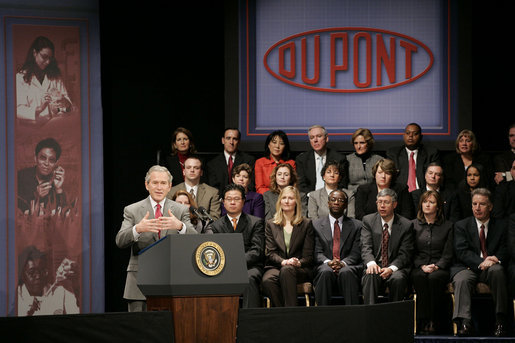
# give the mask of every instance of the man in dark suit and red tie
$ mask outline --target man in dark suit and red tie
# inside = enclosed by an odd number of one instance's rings
[[[330,214],[314,220],[313,225],[315,233],[315,263],[317,264],[314,281],[316,303],[321,306],[329,305],[334,290],[338,290],[340,294],[344,296],[345,304],[350,305],[359,304],[358,294],[360,287],[360,280],[363,268],[361,262],[360,239],[361,221],[348,217],[344,214],[348,203],[347,194],[341,190],[333,190],[328,197],[328,205]]]
[[[451,268],[450,273],[454,288],[455,302],[453,320],[458,324],[458,336],[468,336],[473,335],[475,331],[471,319],[471,296],[478,282],[483,282],[489,285],[494,300],[496,316],[495,336],[505,336],[507,332],[508,295],[504,265],[509,259],[509,250],[507,244],[507,222],[503,219],[496,219],[490,216],[493,207],[491,192],[485,188],[479,188],[472,191],[472,204],[473,216],[457,222],[454,229],[454,242],[456,262]]]
[[[389,290],[389,301],[399,301],[403,300],[407,287],[414,249],[414,235],[413,222],[393,212],[397,204],[397,197],[396,192],[388,188],[380,191],[377,196],[377,212],[363,217],[363,224],[361,232],[361,256],[366,269],[362,279],[364,304],[374,304],[380,291],[387,286]]]

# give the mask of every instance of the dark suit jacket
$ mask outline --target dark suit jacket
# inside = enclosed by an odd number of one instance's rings
[[[376,198],[378,193],[376,182],[374,181],[371,183],[365,184],[358,187],[355,197],[355,219],[361,220],[365,215],[377,212]],[[413,201],[406,185],[396,182],[390,188],[397,193],[398,203],[394,212],[408,219],[413,219],[415,216],[415,210],[413,206]]]
[[[445,187],[451,189],[456,189],[461,181],[465,179],[465,167],[461,158],[461,155],[453,152],[446,155],[443,160],[444,182]],[[484,169],[484,175],[487,187],[491,190],[493,190],[494,176],[492,160],[489,154],[478,152],[473,156],[473,163],[477,163],[482,165]]]
[[[224,152],[220,153],[207,163],[207,182],[209,185],[218,189],[221,196],[226,185],[230,182],[231,178],[228,174],[228,167],[226,162]],[[233,168],[238,165],[245,163],[249,164],[252,168],[254,167],[255,159],[254,157],[241,151],[237,151],[235,155],[234,161]],[[249,188],[251,190],[255,189],[253,183]],[[255,179],[250,175],[249,175],[251,182]]]
[[[251,191],[248,191],[245,196],[245,201],[244,206],[242,212],[264,219],[265,215],[265,205],[263,197],[260,193],[255,192]],[[226,215],[226,211],[223,205],[223,201],[221,201],[221,208],[222,216]]]
[[[461,219],[462,219],[460,210],[459,205],[455,191],[440,187],[439,192],[444,204],[444,214],[445,218],[449,220],[453,223]],[[427,191],[427,187],[422,189],[418,189],[414,191],[410,192],[413,200],[414,208],[416,214],[417,213],[420,200],[422,194]]]
[[[294,226],[291,237],[289,251],[287,254],[282,226],[273,223],[273,219],[267,221],[265,230],[266,246],[266,268],[281,268],[281,263],[284,259],[288,259],[292,257],[298,258],[301,264],[301,267],[307,269],[311,268],[313,264],[314,238],[313,226],[311,220],[305,218],[300,224]]]
[[[414,250],[414,234],[413,223],[407,219],[395,214],[391,230],[391,233],[388,246],[388,257],[389,265],[394,265],[400,269],[411,267]],[[361,254],[364,265],[374,260],[380,266],[382,232],[383,229],[380,215],[377,212],[363,217],[363,224],[361,232]]]
[[[360,234],[362,223],[358,220],[344,216],[341,229],[340,242],[340,260],[344,261],[348,266],[361,264]],[[333,229],[330,224],[329,215],[313,220],[313,224],[315,235],[315,263],[318,265],[324,263],[325,260],[333,260],[333,255],[332,251],[333,245],[333,240],[332,233]]]
[[[235,231],[233,228],[232,223],[226,215],[225,215],[208,226],[214,234],[221,233],[241,233],[243,237],[245,255],[248,269],[255,267],[263,268],[264,262],[264,250],[265,246],[264,241],[264,224],[263,219],[243,213],[242,212]]]
[[[421,144],[418,149],[416,160],[416,176],[419,188],[425,188],[425,171],[429,163],[435,162],[439,161],[440,157],[438,150],[434,147]],[[397,179],[398,183],[407,184],[409,172],[409,163],[405,145],[388,148],[386,152],[387,158],[393,160],[399,172]]]
[[[510,252],[511,264],[515,266],[515,250],[513,247],[515,247],[515,213],[509,216],[508,243],[508,247],[512,247],[509,250]]]
[[[507,182],[505,181],[500,183],[496,188],[493,204],[494,204],[492,215],[495,218],[506,218],[515,212],[515,180]]]
[[[468,269],[477,273],[482,272],[478,267],[483,261],[480,255],[481,251],[480,242],[477,224],[475,218],[472,216],[457,222],[454,227],[454,245],[456,261],[451,268],[451,278],[461,270]],[[509,254],[506,237],[507,227],[507,221],[503,219],[498,219],[490,218],[486,242],[487,252],[489,256],[496,256],[502,263],[507,262],[509,258]]]
[[[413,220],[415,235],[415,244],[414,267],[418,268],[423,265],[436,264],[439,268],[448,270],[452,262],[454,252],[453,247],[453,223],[447,220],[435,223],[431,225],[426,222],[416,219]]]
[[[143,200],[125,207],[124,212],[124,218],[121,227],[116,236],[116,243],[119,248],[131,248],[131,255],[127,269],[127,276],[124,293],[124,298],[131,300],[145,300],[144,296],[139,289],[137,285],[138,257],[138,252],[144,248],[152,244],[158,240],[158,233],[146,232],[142,233],[137,241],[135,241],[132,231],[133,226],[139,223],[144,216],[149,212],[149,219],[154,219],[154,211],[151,205],[150,196]],[[176,217],[186,225],[186,234],[197,234],[190,221],[188,207],[171,200],[167,198],[162,212],[164,216],[168,216],[168,209]],[[178,232],[174,230],[161,231],[161,235],[166,235],[177,234]]]
[[[296,165],[296,170],[298,177],[298,187],[301,192],[308,193],[315,190],[316,182],[316,163],[314,155],[314,151],[311,149],[298,155],[295,161]],[[344,170],[348,170],[348,162],[344,155],[327,147],[326,157],[326,161],[336,160],[343,166]],[[343,175],[339,185],[340,188],[347,188],[348,182],[348,175]]]

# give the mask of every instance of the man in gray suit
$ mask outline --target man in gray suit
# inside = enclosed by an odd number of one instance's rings
[[[363,217],[363,226],[361,232],[361,255],[366,268],[362,280],[364,304],[374,304],[381,289],[389,287],[389,299],[394,302],[403,300],[406,290],[414,248],[414,234],[413,223],[407,219],[393,212],[397,204],[397,196],[394,190],[384,189],[377,194],[377,212]]]
[[[172,187],[168,195],[168,198],[172,198],[175,193],[179,190],[185,190],[193,196],[198,208],[203,207],[209,214],[213,220],[219,219],[221,211],[219,194],[217,189],[204,183],[200,183],[201,177],[203,173],[201,160],[197,157],[191,156],[184,163],[184,169],[183,173],[184,177],[184,182]]]
[[[344,298],[347,305],[359,304],[358,295],[360,284],[360,278],[362,274],[362,268],[360,252],[360,240],[361,222],[344,215],[348,200],[346,193],[341,190],[334,190],[329,195],[327,201],[330,214],[314,220],[313,225],[315,233],[315,263],[317,264],[314,281],[316,302],[320,306],[330,305],[333,289],[337,289]]]
[[[116,236],[116,243],[119,248],[131,248],[131,254],[127,270],[127,276],[123,298],[128,301],[128,312],[145,311],[146,307],[145,297],[137,286],[138,252],[163,237],[170,234],[196,234],[197,232],[190,223],[188,207],[165,198],[171,187],[172,177],[167,168],[160,166],[152,166],[145,176],[145,186],[150,196],[143,200],[125,207],[124,212],[124,219],[120,229]]]

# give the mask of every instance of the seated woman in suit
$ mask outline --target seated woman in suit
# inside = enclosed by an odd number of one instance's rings
[[[242,212],[261,218],[265,218],[265,206],[263,196],[257,192],[249,191],[249,187],[251,179],[252,169],[248,164],[244,163],[233,168],[232,173],[232,183],[241,185],[245,190],[245,201],[244,206]],[[226,211],[223,205],[223,202],[221,202],[221,212],[222,216],[226,215]]]
[[[483,166],[479,164],[473,163],[466,168],[465,174],[465,178],[458,185],[456,193],[458,211],[459,215],[457,219],[460,220],[469,217],[473,215],[472,208],[471,192],[477,188],[484,188],[486,184]]]
[[[263,194],[270,188],[270,179],[272,172],[276,166],[282,163],[289,163],[295,170],[295,160],[289,159],[290,151],[288,136],[280,129],[269,134],[265,143],[265,156],[256,161],[254,169],[255,173],[255,188],[258,193]]]
[[[312,275],[314,244],[314,232],[311,220],[302,216],[299,190],[292,186],[287,186],[281,192],[276,206],[277,210],[274,218],[266,222],[265,235],[266,254],[265,271],[262,283],[263,293],[271,299],[272,306],[297,306],[296,284],[311,281]]]
[[[377,211],[376,198],[379,191],[388,188],[394,190],[398,196],[397,205],[394,212],[408,219],[413,219],[415,215],[415,211],[412,199],[408,189],[407,185],[396,182],[396,177],[398,173],[394,162],[389,159],[380,159],[374,166],[372,170],[374,177],[374,181],[359,186],[355,195],[355,219],[362,220],[363,216]]]
[[[431,190],[422,194],[418,208],[417,219],[413,220],[415,233],[415,243],[414,266],[411,277],[417,296],[416,316],[417,320],[417,334],[433,334],[437,331],[435,325],[440,317],[439,307],[442,303],[446,286],[450,281],[449,269],[453,256],[453,224],[444,218],[443,211],[443,200],[438,192]]]
[[[181,204],[188,206],[190,209],[190,221],[195,229],[199,234],[204,233],[208,233],[212,234],[213,232],[208,227],[209,222],[202,220],[192,209],[192,207],[196,209],[197,205],[195,201],[192,197],[190,193],[185,190],[178,190],[172,197],[171,199]]]
[[[365,128],[359,128],[352,135],[351,139],[355,152],[350,154],[346,155],[348,162],[348,176],[349,180],[348,189],[354,192],[356,191],[359,185],[368,183],[372,181],[374,177],[372,171],[373,166],[382,158],[381,156],[372,152],[373,147],[375,142],[372,134],[370,130]]]
[[[184,164],[188,157],[195,154],[196,150],[191,131],[182,127],[178,127],[172,135],[171,146],[171,154],[166,157],[166,165],[165,165],[172,175],[173,179],[173,184],[177,185],[184,182],[183,169],[184,171]]]
[[[485,176],[484,180],[487,187],[491,190],[493,189],[494,175],[491,156],[488,154],[480,151],[479,144],[474,133],[470,130],[465,129],[459,133],[455,143],[456,153],[451,153],[446,155],[443,160],[444,179],[446,188],[456,189],[464,178],[464,170],[473,163],[480,164],[484,167]]]
[[[321,174],[324,181],[325,187],[319,189],[311,192],[308,195],[308,218],[315,219],[329,214],[328,201],[328,195],[333,191],[337,189],[340,181],[344,175],[345,171],[343,166],[337,161],[333,160],[331,161],[327,161],[321,171]],[[354,207],[355,203],[354,198],[354,194],[352,191],[345,189],[341,189],[346,193],[348,200],[347,212],[346,216],[354,218]]]
[[[272,219],[276,212],[276,206],[279,195],[282,189],[288,186],[292,186],[297,187],[298,178],[295,169],[289,164],[283,163],[276,166],[271,173],[270,189],[263,194],[263,198],[265,203],[265,220]],[[305,217],[307,213],[307,194],[300,192],[302,208],[302,213]]]

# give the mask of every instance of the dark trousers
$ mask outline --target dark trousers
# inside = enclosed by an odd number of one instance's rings
[[[332,295],[335,290],[344,297],[345,303],[347,305],[352,305],[359,304],[359,300],[358,295],[360,287],[360,276],[362,273],[362,266],[348,266],[341,268],[337,274],[325,262],[317,267],[314,280],[315,293],[315,297],[317,305],[322,306],[330,305]]]
[[[256,267],[248,269],[248,273],[249,285],[245,289],[243,293],[243,299],[242,308],[250,308],[261,307],[262,302],[260,292],[260,286],[263,273],[261,268]]]
[[[506,278],[503,266],[496,264],[483,271],[476,273],[468,269],[462,270],[454,275],[453,282],[455,301],[455,305],[453,315],[453,319],[461,318],[471,320],[471,297],[474,291],[475,285],[479,282],[487,283],[490,288],[494,302],[497,315],[506,315],[507,311],[507,303],[508,297],[506,283]]]
[[[297,283],[301,283],[309,281],[310,277],[310,273],[309,269],[303,268],[298,268],[291,266],[282,266],[280,269],[276,268],[272,268],[265,271],[262,282],[263,293],[270,298],[273,307],[288,306],[297,306]]]
[[[389,294],[388,296],[390,301],[400,301],[404,299],[408,283],[408,271],[405,269],[399,269],[391,274],[391,275],[387,280],[383,280],[379,274],[366,274],[366,271],[362,278],[362,288],[364,304],[375,304],[377,300],[377,296],[388,286]]]
[[[412,269],[411,277],[417,296],[416,308],[417,314],[416,312],[417,319],[436,321],[438,314],[436,310],[443,302],[445,298],[445,291],[447,284],[450,280],[450,276],[448,271],[440,269],[430,273],[426,273],[420,268]]]

